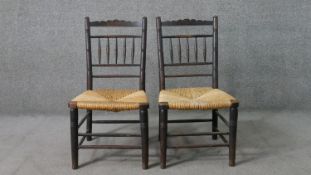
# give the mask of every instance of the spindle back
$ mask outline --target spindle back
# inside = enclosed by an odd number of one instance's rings
[[[139,90],[145,90],[145,77],[146,55],[147,24],[147,18],[143,16],[142,22],[138,22],[118,20],[98,21],[90,21],[89,17],[85,17],[85,25],[86,47],[87,76],[87,90],[93,90],[93,78],[139,78]],[[119,28],[132,27],[141,28],[141,35],[125,34],[120,35],[118,34],[108,35],[110,34],[99,35],[95,35],[91,34],[91,29],[96,27],[114,27]],[[140,67],[140,73],[131,75],[127,74],[93,75],[93,67]],[[92,49],[92,43],[94,44],[93,40],[97,40],[97,53],[98,63],[94,63]],[[135,62],[136,52],[140,52],[140,56],[139,63]],[[135,43],[138,43],[137,40],[140,40],[141,47],[140,49],[136,49]],[[107,58],[104,60],[101,58]],[[120,54],[121,50],[123,52]],[[105,49],[101,48],[105,47]]]
[[[161,21],[160,17],[156,17],[157,37],[158,51],[160,90],[165,89],[165,78],[191,77],[212,77],[212,88],[218,88],[218,17],[214,16],[212,21],[202,20],[189,19],[169,21]],[[183,27],[186,26],[212,26],[214,31],[210,34],[195,34],[187,35],[189,34],[163,35],[162,32],[162,27]],[[165,67],[195,66],[199,65],[212,65],[212,72],[207,74],[183,74],[165,75]],[[207,42],[207,38],[212,38],[212,60],[208,62],[207,55],[207,48],[206,44]],[[164,49],[163,42],[168,40],[168,46],[169,52],[170,62],[168,63],[165,62],[164,53]],[[203,47],[202,52],[203,59],[199,59],[198,52],[199,52],[198,45],[198,39],[200,39],[204,42],[202,43]],[[186,61],[183,61],[182,56],[182,51],[181,40],[184,40],[186,51],[184,55],[186,57]],[[191,38],[193,41],[194,45],[193,47],[189,45],[189,41]],[[190,48],[193,48],[194,54],[190,54]],[[173,42],[175,39],[174,43],[178,43],[176,47],[173,47]],[[177,53],[173,51],[177,49]],[[192,59],[190,55],[194,55]]]

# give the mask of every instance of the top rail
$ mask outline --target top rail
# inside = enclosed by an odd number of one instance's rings
[[[91,21],[90,24],[91,27],[140,27],[142,26],[141,22],[132,21],[116,20],[108,20],[106,21]]]
[[[209,37],[213,37],[213,35],[205,34],[194,34],[192,35],[165,35],[161,37],[164,38],[202,38]]]
[[[202,20],[188,19],[185,19],[181,20],[177,20],[169,21],[165,21],[161,22],[162,26],[183,26],[188,25],[192,26],[197,25],[213,25],[213,21]]]
[[[139,35],[91,35],[90,38],[141,38],[141,36]]]

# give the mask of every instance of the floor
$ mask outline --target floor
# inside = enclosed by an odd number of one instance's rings
[[[0,175],[40,175],[101,174],[115,175],[120,174],[164,174],[206,174],[227,174],[251,175],[262,174],[278,174],[283,175],[288,174],[311,175],[311,169],[311,112],[277,111],[241,111],[239,116],[238,129],[237,167],[228,167],[228,150],[223,148],[188,149],[168,150],[168,168],[162,171],[159,166],[159,144],[157,140],[157,113],[149,114],[150,136],[150,167],[147,171],[141,169],[140,151],[136,150],[80,150],[79,170],[71,170],[69,130],[69,116],[0,116]],[[193,131],[211,130],[210,123],[197,123],[195,124],[169,124],[169,131],[177,133]],[[137,124],[128,124],[126,125],[98,125],[94,126],[95,131],[118,132],[139,132]],[[210,136],[198,137],[180,137],[169,140],[169,144],[182,144],[218,142],[211,140]],[[91,141],[95,143],[120,144],[124,143],[139,144],[139,139],[127,138],[101,138]],[[170,118],[186,118],[190,116],[198,118],[210,117],[210,113],[194,112],[172,112],[168,113]],[[93,118],[112,118],[133,119],[137,117],[136,113],[104,113],[105,117],[99,113]],[[226,129],[222,124],[221,128]]]

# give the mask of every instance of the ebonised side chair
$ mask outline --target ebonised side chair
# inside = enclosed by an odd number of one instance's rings
[[[123,21],[119,20],[97,21],[91,21],[86,16],[85,21],[86,47],[87,79],[87,90],[82,93],[70,101],[68,105],[70,109],[71,146],[72,168],[78,169],[78,151],[81,149],[142,149],[142,169],[148,169],[148,109],[149,105],[147,96],[145,92],[145,76],[146,54],[147,26],[147,18],[143,17],[142,22]],[[139,87],[136,89],[109,89],[105,88],[99,89],[93,89],[93,79],[98,79],[101,78],[135,78],[139,79]],[[140,130],[141,134],[125,133],[96,133],[92,131],[92,124],[117,124],[120,123],[140,123]],[[97,110],[117,112],[122,111],[135,110],[139,111],[139,120],[92,120],[92,110]],[[97,145],[83,144],[85,140],[90,141],[95,137],[141,137],[141,145]],[[137,74],[114,74],[104,75],[94,72],[93,69],[103,68],[116,67],[122,68],[127,67],[136,67]],[[108,27],[126,30],[128,34],[107,34],[99,35],[93,34],[91,29],[99,28],[103,29]],[[86,115],[79,122],[78,117],[78,110],[86,110]],[[78,130],[86,121],[86,132],[79,132]],[[129,27],[139,32],[139,35],[131,33]],[[95,39],[95,48],[91,46]],[[102,62],[102,57],[107,58]],[[95,49],[98,52],[92,53]],[[139,47],[137,43],[141,43]]]
[[[161,168],[166,168],[166,156],[167,148],[191,148],[214,147],[229,147],[229,166],[235,166],[236,139],[238,110],[239,103],[237,99],[222,90],[218,89],[218,19],[216,15],[212,20],[189,20],[189,19],[173,21],[161,21],[160,17],[156,17],[158,52],[160,89],[158,105],[159,109],[159,126],[160,154]],[[165,82],[167,78],[178,78],[180,77],[208,77],[212,78],[212,87],[171,88],[166,90]],[[212,132],[207,132],[182,134],[168,133],[168,123],[189,123],[192,122],[212,122]],[[186,136],[202,136],[204,135],[211,135],[213,140],[220,138],[222,142],[217,144],[181,145],[167,145],[167,137]],[[212,119],[188,119],[168,120],[168,110],[212,110]],[[212,27],[212,33],[206,34],[188,34],[162,35],[162,27],[167,31],[173,31],[171,27],[178,27],[188,30],[184,26]],[[166,68],[170,67],[195,66],[205,66],[210,66],[211,72],[202,74],[166,74]],[[229,131],[218,131],[218,118],[222,120],[229,129]],[[225,109],[229,109],[229,121],[219,113],[218,109]],[[209,40],[210,37],[212,45],[209,52],[206,45]],[[211,53],[211,61],[208,62],[207,53]],[[227,141],[226,135],[230,135]],[[199,44],[203,45],[200,50]],[[163,46],[166,41],[166,47]],[[170,54],[164,54],[165,51]],[[185,47],[180,44],[184,43]],[[192,50],[194,53],[189,54]],[[172,46],[175,42],[175,47]],[[197,57],[202,56],[201,59]]]

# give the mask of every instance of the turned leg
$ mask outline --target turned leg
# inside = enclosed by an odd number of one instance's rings
[[[235,166],[236,150],[236,139],[237,127],[238,111],[238,107],[239,106],[235,105],[231,107],[230,108],[230,114],[229,135],[229,166]]]
[[[158,141],[160,141],[160,133],[161,127],[160,129],[161,122],[161,118],[159,115],[158,123]],[[159,108],[159,113],[160,115],[161,110]]]
[[[149,146],[149,142],[148,125],[148,113],[147,109],[140,109],[140,121],[141,131],[142,149],[142,168],[144,169],[148,169],[148,164]]]
[[[159,115],[160,119],[160,156],[161,168],[164,169],[166,168],[166,162],[167,144],[167,109],[164,107],[160,107],[160,111]]]
[[[71,149],[72,165],[72,169],[77,169],[78,167],[78,109],[76,108],[71,108],[70,111],[70,116],[71,134]]]
[[[213,110],[212,111],[212,132],[217,132],[218,130],[218,121],[217,110],[215,109]],[[217,140],[217,135],[212,135],[212,139],[215,140]]]
[[[86,133],[92,133],[92,110],[87,110],[87,114],[86,127]],[[92,140],[92,136],[88,136],[86,137],[87,141],[91,141]]]

